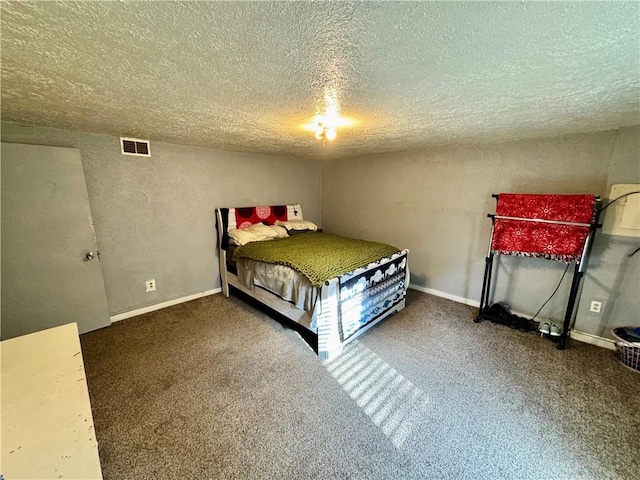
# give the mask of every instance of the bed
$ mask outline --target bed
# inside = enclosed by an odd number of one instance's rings
[[[307,228],[310,223],[304,220],[301,205],[264,206],[216,209],[220,274],[223,294],[228,297],[231,286],[298,324],[317,341],[317,354],[324,360],[329,360],[339,355],[345,345],[387,317],[403,309],[409,280],[408,251],[378,243],[346,238]],[[277,237],[252,241],[251,232],[268,229],[277,233]]]

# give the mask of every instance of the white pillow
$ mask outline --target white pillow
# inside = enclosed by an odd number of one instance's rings
[[[281,231],[273,229],[272,226],[267,226],[259,223],[243,229],[229,228],[228,233],[229,237],[232,242],[238,245],[244,245],[249,242],[271,240],[279,237],[283,234]]]
[[[287,229],[287,231],[292,230],[304,230],[317,231],[318,227],[313,222],[306,220],[294,220],[284,221],[276,220],[276,225],[281,226]]]
[[[282,226],[274,225],[269,226],[269,228],[277,234],[277,238],[283,238],[288,237],[288,234],[287,229]]]

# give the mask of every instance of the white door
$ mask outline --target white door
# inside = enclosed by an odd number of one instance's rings
[[[2,143],[1,148],[1,324],[0,336],[6,339],[76,321],[80,333],[110,325],[105,289],[101,271],[82,164],[79,150],[70,148]]]

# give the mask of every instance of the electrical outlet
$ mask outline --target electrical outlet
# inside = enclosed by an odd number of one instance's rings
[[[155,279],[152,279],[145,282],[146,288],[146,292],[156,291],[156,284]]]
[[[592,301],[590,307],[590,311],[596,313],[600,313],[601,311],[602,306],[602,302],[596,301]]]

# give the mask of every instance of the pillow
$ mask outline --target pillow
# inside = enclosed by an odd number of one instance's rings
[[[287,231],[298,230],[317,231],[318,227],[313,222],[306,220],[294,220],[284,221],[276,220],[276,225],[284,227]]]
[[[267,226],[259,223],[243,229],[229,228],[228,233],[231,242],[237,245],[244,245],[249,242],[271,240],[281,236],[283,232],[273,229],[273,226]]]
[[[272,231],[276,233],[278,239],[279,238],[284,238],[288,236],[288,232],[287,229],[281,226],[275,225],[268,226]]]

